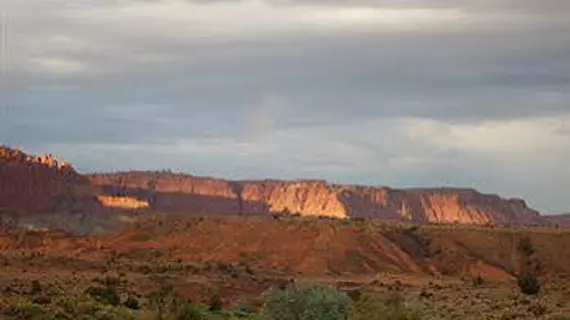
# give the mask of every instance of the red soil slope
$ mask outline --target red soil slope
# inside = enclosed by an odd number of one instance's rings
[[[0,242],[4,251],[24,249],[80,258],[99,260],[113,258],[149,263],[153,266],[170,265],[172,261],[200,263],[217,263],[246,265],[254,271],[292,276],[298,275],[316,277],[326,276],[349,277],[374,277],[377,273],[412,274],[420,276],[483,276],[492,278],[505,279],[516,273],[520,264],[519,246],[523,238],[530,239],[545,275],[570,274],[570,232],[564,229],[528,228],[480,228],[464,226],[426,226],[398,225],[373,222],[290,219],[278,221],[265,218],[194,218],[169,216],[155,218],[143,218],[129,228],[116,232],[95,237],[72,239],[60,234],[56,236],[35,232],[13,235],[4,235]]]

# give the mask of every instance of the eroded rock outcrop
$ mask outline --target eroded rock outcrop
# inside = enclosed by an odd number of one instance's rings
[[[419,222],[443,223],[496,224],[541,224],[542,220],[538,212],[527,207],[524,201],[519,199],[503,199],[496,195],[486,195],[471,189],[441,188],[425,189],[405,189],[401,190],[384,187],[375,187],[329,184],[325,181],[304,180],[290,181],[265,180],[261,181],[232,181],[163,172],[128,172],[124,173],[89,175],[89,179],[105,193],[117,196],[135,196],[142,200],[147,200],[152,208],[159,211],[187,213],[239,214],[297,213],[308,216],[327,216],[341,218],[378,218]]]
[[[238,215],[266,215],[272,213],[289,213],[310,216],[324,216],[340,218],[377,218],[418,222],[486,224],[540,224],[546,221],[535,211],[527,207],[524,201],[519,199],[503,199],[496,195],[486,195],[471,189],[445,188],[396,190],[391,188],[332,184],[319,180],[282,181],[276,180],[246,181],[234,181],[166,172],[132,172],[80,175],[68,164],[49,155],[37,157],[27,155],[19,150],[0,147],[0,209],[5,211],[42,212],[102,212],[107,209],[155,211],[170,213]]]
[[[95,191],[89,180],[80,175],[67,163],[56,159],[50,155],[36,157],[28,155],[17,149],[13,149],[0,146],[0,209],[4,211],[27,212],[63,212],[86,211],[97,205],[94,195]]]

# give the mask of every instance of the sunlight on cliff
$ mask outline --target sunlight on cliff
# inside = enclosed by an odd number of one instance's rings
[[[138,209],[145,209],[149,208],[149,203],[146,201],[140,200],[133,198],[129,197],[107,196],[97,196],[97,199],[102,206],[110,208],[121,209],[127,209],[131,210]]]

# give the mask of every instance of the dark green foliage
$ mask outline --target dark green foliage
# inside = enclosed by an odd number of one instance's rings
[[[277,289],[273,289],[265,294],[260,316],[264,320],[312,320],[316,319],[323,320],[343,320],[347,317],[350,307],[350,298],[345,294],[333,288],[326,286],[303,284],[292,284],[281,290]]]
[[[541,287],[539,281],[538,277],[536,275],[529,273],[523,273],[517,277],[517,283],[522,293],[528,295],[535,295],[539,293]]]
[[[130,309],[137,310],[138,310],[141,308],[140,303],[138,299],[132,296],[128,296],[125,302],[124,301],[124,306]]]
[[[223,302],[219,294],[215,294],[210,298],[209,305],[209,310],[212,311],[218,311],[222,310],[223,306]]]
[[[539,293],[541,288],[539,279],[540,265],[539,261],[534,256],[535,252],[536,252],[529,238],[525,237],[520,242],[518,247],[521,258],[521,263],[519,275],[517,277],[517,284],[523,294],[530,295],[535,295]]]
[[[106,285],[104,286],[98,285],[96,286],[92,286],[88,287],[85,291],[86,294],[98,302],[114,306],[120,305],[120,299],[117,287],[113,285]]]
[[[526,237],[522,239],[521,240],[519,244],[519,250],[524,256],[529,257],[536,252],[529,238],[527,237]]]

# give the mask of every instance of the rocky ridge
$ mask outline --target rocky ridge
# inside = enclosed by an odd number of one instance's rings
[[[543,216],[543,218],[551,224],[555,225],[564,226],[570,226],[570,213],[564,213],[566,214],[548,215]]]
[[[129,196],[148,201],[151,209],[162,212],[195,213],[212,213],[236,215],[249,214],[294,213],[306,216],[326,216],[340,218],[376,218],[424,223],[463,223],[483,225],[488,224],[543,224],[539,212],[529,208],[522,199],[503,199],[496,195],[483,194],[471,189],[448,188],[418,189],[396,189],[382,187],[330,184],[325,181],[306,180],[292,181],[265,180],[259,181],[233,181],[165,172],[133,172],[87,175],[92,183],[104,193],[119,196]]]
[[[384,187],[333,184],[320,180],[281,181],[277,180],[235,181],[167,172],[145,172],[137,171],[80,175],[69,163],[55,159],[52,155],[36,157],[28,155],[17,149],[0,147],[0,210],[5,211],[34,212],[63,212],[96,213],[111,209],[193,214],[239,215],[297,214],[305,216],[323,216],[339,218],[375,218],[423,223],[510,224],[540,224],[549,222],[519,199],[504,199],[496,195],[483,194],[472,189],[450,188],[400,189]]]
[[[97,203],[94,197],[95,190],[87,179],[75,171],[67,162],[58,160],[50,155],[36,157],[28,155],[17,149],[12,149],[0,146],[0,210],[5,211],[28,212],[83,211],[95,208]]]

